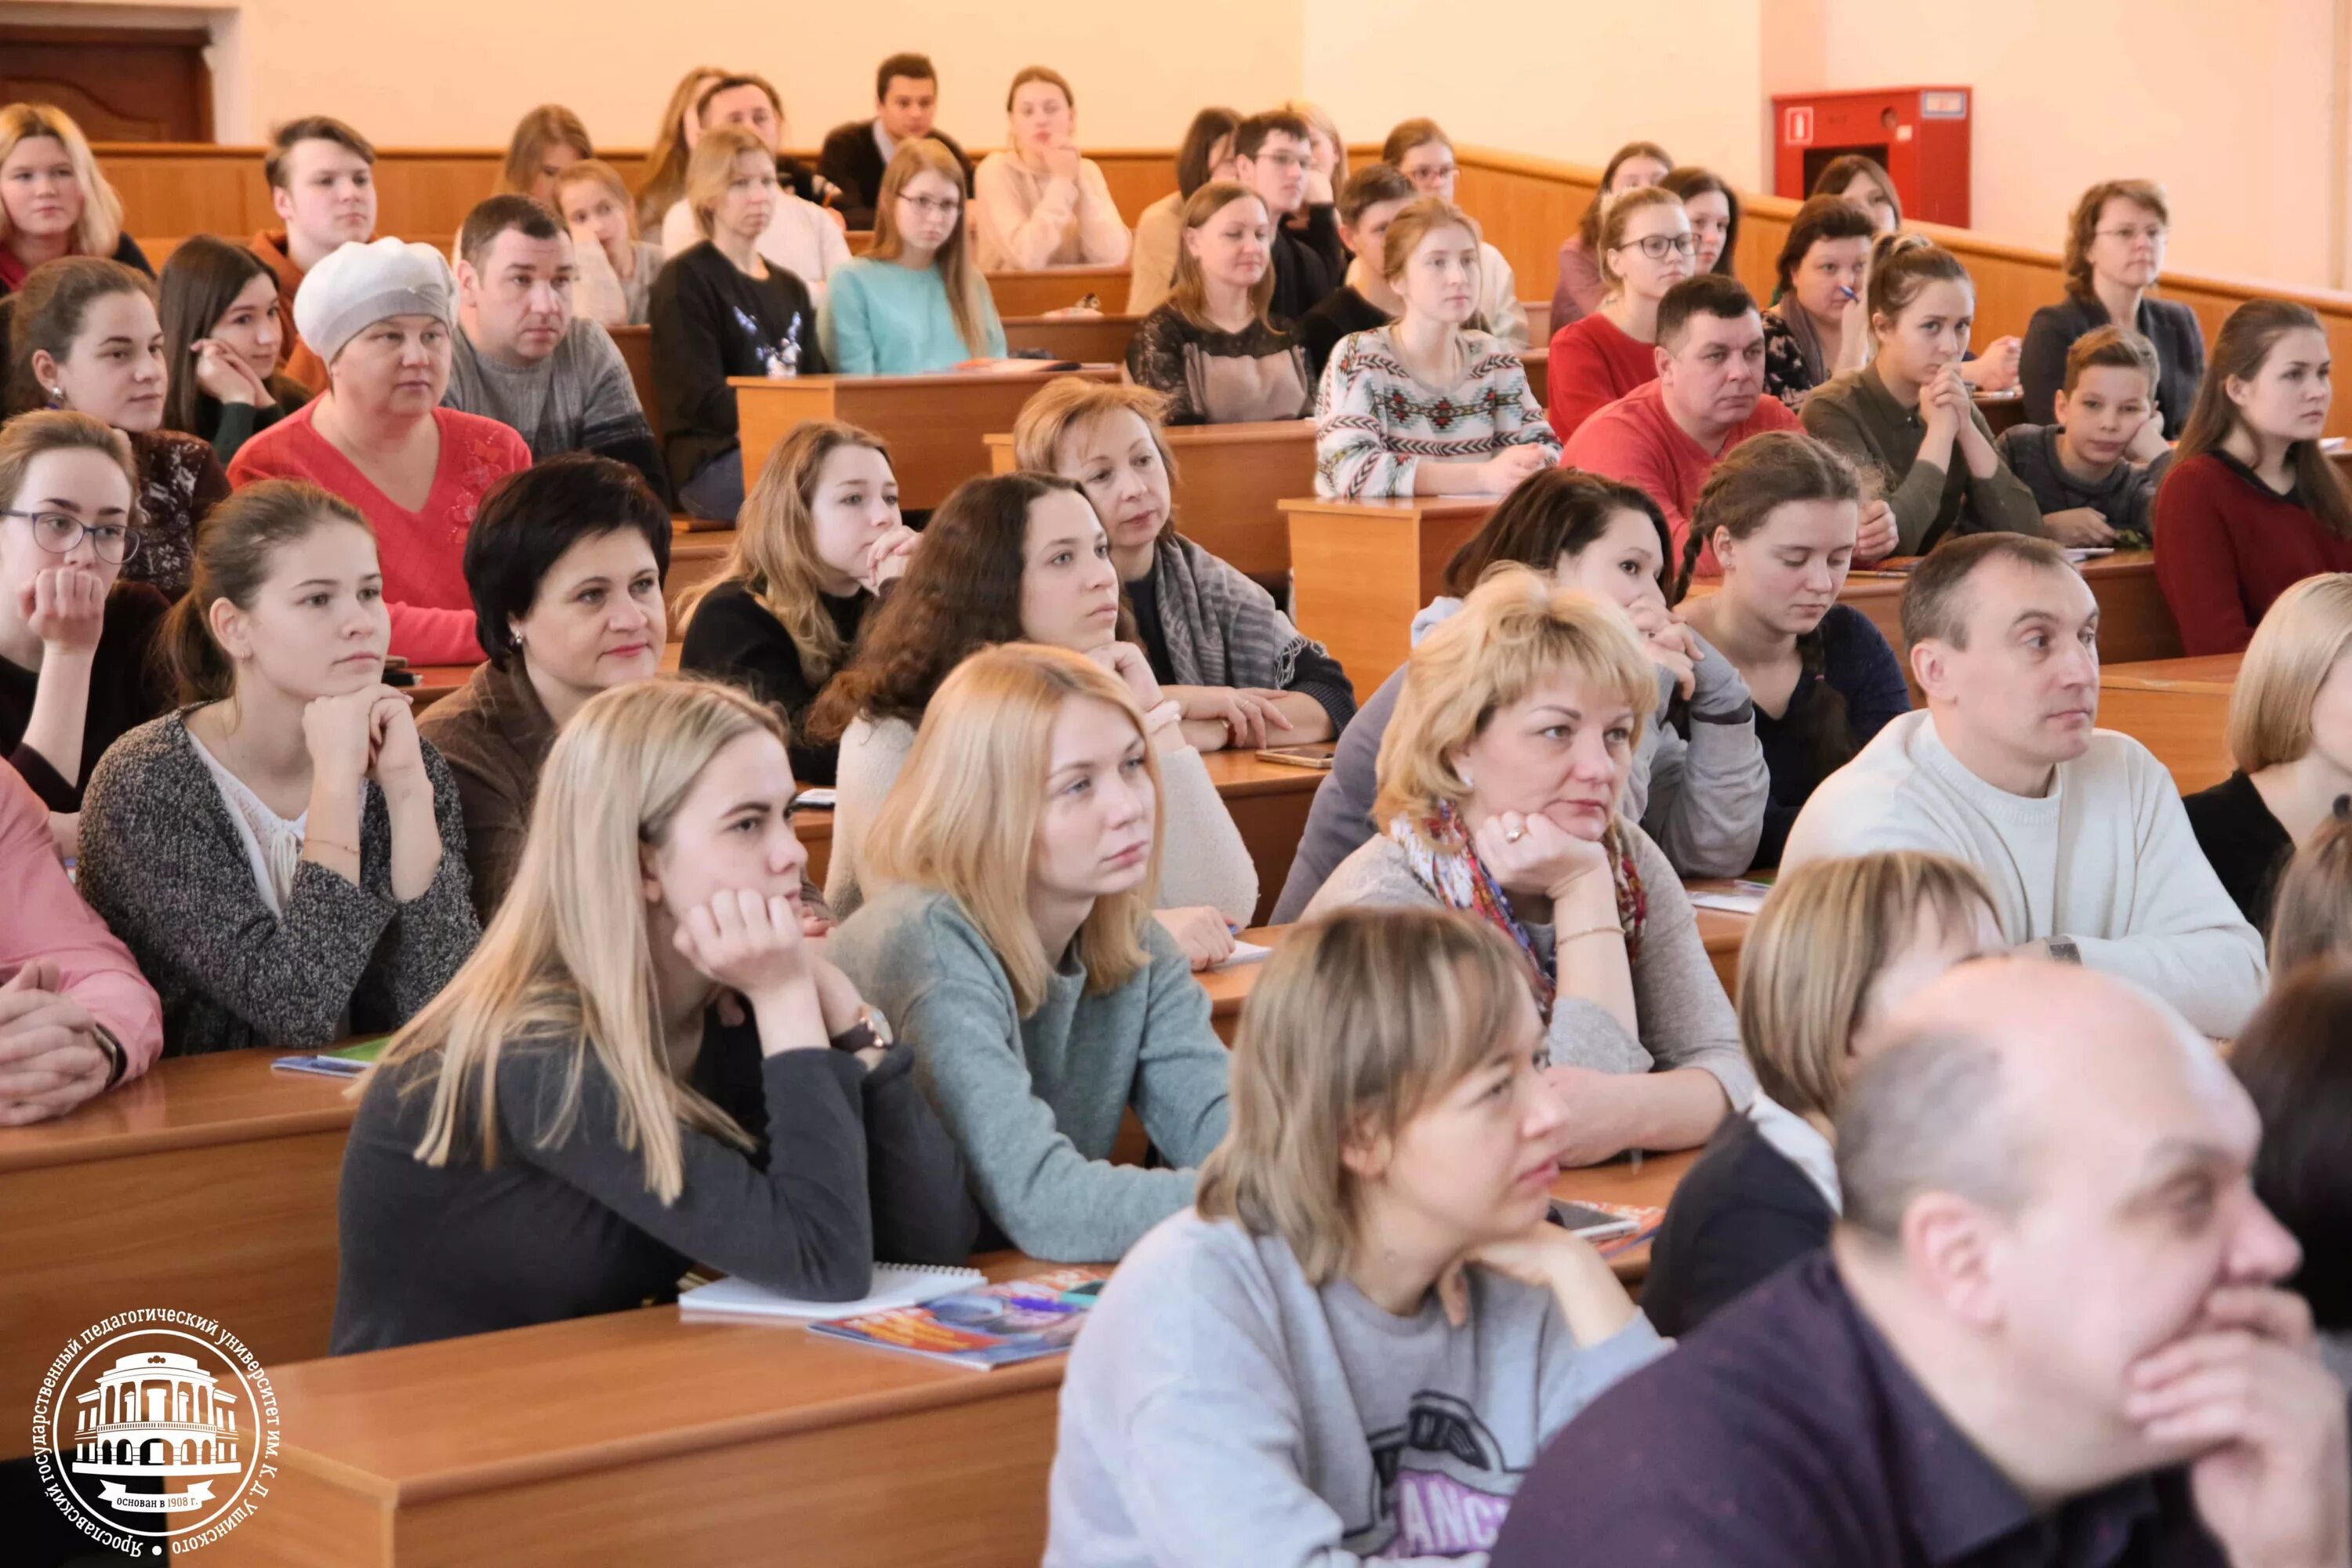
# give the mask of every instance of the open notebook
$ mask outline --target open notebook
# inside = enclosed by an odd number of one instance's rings
[[[810,1300],[785,1296],[736,1277],[725,1279],[682,1292],[677,1302],[682,1314],[690,1317],[751,1318],[814,1321],[841,1319],[908,1307],[983,1285],[986,1278],[977,1269],[951,1267],[924,1267],[878,1262],[873,1266],[872,1292],[859,1300],[833,1302]]]

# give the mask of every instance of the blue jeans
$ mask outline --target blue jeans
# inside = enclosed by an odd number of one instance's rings
[[[696,519],[733,523],[743,503],[745,489],[742,455],[740,447],[709,462],[678,489],[679,500],[687,511]]]

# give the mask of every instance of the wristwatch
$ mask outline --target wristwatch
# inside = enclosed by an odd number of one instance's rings
[[[105,1087],[111,1088],[121,1080],[127,1067],[127,1054],[121,1045],[103,1024],[94,1024],[93,1037],[109,1059],[109,1071]]]
[[[856,1022],[841,1033],[832,1037],[829,1043],[833,1048],[854,1053],[868,1048],[887,1048],[894,1041],[887,1018],[881,1013],[868,1005],[863,1005]]]
[[[2081,965],[2082,960],[2076,942],[2070,937],[2053,935],[2047,940],[2046,945],[2049,955],[2053,961],[2063,963]]]

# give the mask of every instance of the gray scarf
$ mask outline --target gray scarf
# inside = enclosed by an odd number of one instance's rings
[[[1286,689],[1303,649],[1315,646],[1302,637],[1264,588],[1221,559],[1172,531],[1162,534],[1155,546],[1152,576],[1168,659],[1177,685]]]

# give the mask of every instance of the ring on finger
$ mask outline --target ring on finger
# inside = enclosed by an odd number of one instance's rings
[[[1527,837],[1527,829],[1523,826],[1514,826],[1507,830],[1504,840],[1507,843],[1516,843]]]

